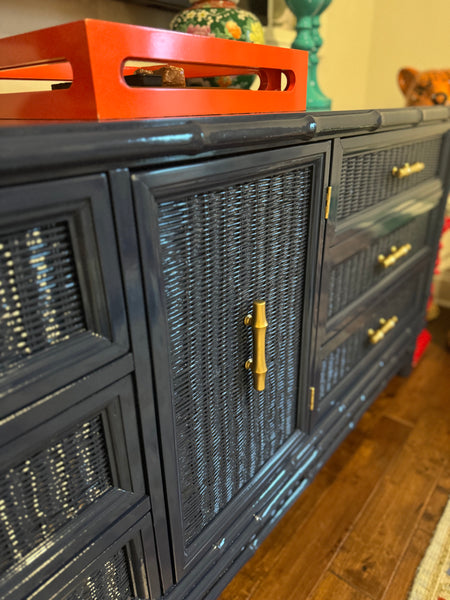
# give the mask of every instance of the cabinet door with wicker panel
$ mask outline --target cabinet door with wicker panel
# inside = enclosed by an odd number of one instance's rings
[[[329,143],[306,147],[297,147],[209,161],[200,164],[133,175],[133,181],[141,249],[164,464],[177,578],[183,577],[203,556],[204,562],[213,561],[245,530],[263,526],[260,514],[281,489],[295,465],[285,468],[292,456],[293,448],[305,436],[299,429],[299,413],[309,401],[310,360],[315,339],[312,333],[317,313],[314,309],[317,295],[323,238]],[[266,350],[262,361],[259,355],[260,347]]]

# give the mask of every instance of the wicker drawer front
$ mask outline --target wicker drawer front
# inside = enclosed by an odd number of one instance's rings
[[[0,396],[2,400],[0,415],[34,401],[37,387],[29,383],[41,380],[40,393],[44,395],[126,353],[128,344],[116,246],[107,182],[104,176],[98,175],[0,189],[0,305],[2,309],[0,344]]]
[[[8,369],[23,359],[61,342],[69,340],[74,335],[87,330],[81,296],[79,280],[76,271],[72,246],[67,222],[55,221],[37,226],[33,226],[0,235],[0,294],[5,311],[2,326],[4,333],[0,341],[0,368]]]
[[[33,590],[32,596],[24,596],[19,593],[13,600],[26,600],[30,597],[40,600],[138,600],[142,599],[155,600],[161,597],[161,590],[158,583],[151,580],[149,571],[156,571],[156,557],[154,545],[149,554],[145,554],[144,547],[152,536],[152,522],[151,515],[146,515],[135,520],[130,520],[127,528],[113,523],[108,533],[108,546],[101,548],[102,540],[95,540],[79,555],[68,559],[59,573],[47,581],[39,582],[37,589]],[[150,564],[150,558],[155,564]]]
[[[352,373],[362,361],[372,353],[376,353],[376,349],[387,346],[396,337],[397,333],[407,327],[420,307],[421,298],[423,294],[424,273],[416,273],[391,290],[384,298],[358,318],[351,332],[346,338],[343,333],[342,340],[337,345],[331,341],[322,349],[318,390],[319,402],[324,400],[347,376],[351,377]],[[385,334],[384,338],[378,344],[372,344],[368,333],[368,329],[379,330],[381,326],[378,320],[382,318],[388,320],[395,316],[399,319],[393,328]]]
[[[116,553],[83,579],[74,590],[64,597],[64,600],[137,600],[137,596],[133,592],[133,583],[130,570],[130,565],[126,552],[126,548],[122,548]]]
[[[108,533],[109,543],[106,548],[100,548],[101,544],[96,539],[84,553],[69,560],[60,573],[52,580],[41,586],[33,597],[40,600],[155,600],[162,596],[158,580],[152,579],[152,575],[157,575],[157,562],[155,546],[148,543],[153,537],[151,515],[147,514],[129,522],[128,527],[112,525]]]
[[[437,175],[438,171],[442,138],[439,136],[415,142],[399,145],[384,149],[344,155],[342,165],[337,208],[337,219],[341,220],[377,204],[396,194],[407,190]],[[413,164],[419,162],[424,163],[424,169],[407,177],[401,178],[394,177],[392,173],[393,167],[402,167],[406,163]]]
[[[425,213],[375,240],[370,246],[364,248],[338,264],[334,265],[330,270],[329,289],[328,318],[335,316],[342,310],[395,270],[403,267],[406,261],[426,247],[430,213]],[[393,247],[404,250],[405,254],[386,267],[379,260],[380,255],[387,257],[393,254]]]
[[[19,463],[0,473],[0,577],[16,563],[21,561],[24,557],[51,538],[61,528],[93,503],[103,494],[113,487],[103,428],[100,415],[79,424],[58,440]]]
[[[47,398],[26,411],[22,411],[0,427],[0,597],[6,600],[23,600],[31,596],[31,591],[40,586],[50,589],[57,577],[64,581],[64,570],[71,561],[83,561],[87,547],[95,560],[111,541],[110,529],[129,529],[131,524],[150,513],[150,504],[145,492],[138,436],[133,385],[130,377],[125,377],[102,389],[100,380],[96,392],[79,399],[74,408],[71,402],[79,385],[71,387]],[[135,598],[126,595],[128,571],[123,559],[119,556],[92,579],[88,579],[79,597],[84,600],[91,589],[93,598]],[[44,591],[36,597],[45,600],[54,596],[48,591]]]

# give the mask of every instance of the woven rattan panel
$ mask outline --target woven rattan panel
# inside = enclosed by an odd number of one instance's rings
[[[370,316],[365,324],[359,328],[357,332],[349,337],[326,357],[322,360],[321,367],[319,393],[319,399],[323,399],[367,354],[374,347],[370,343],[367,332],[368,328],[377,328],[377,320]],[[421,286],[422,278],[413,277],[406,284],[399,288],[395,292],[384,304],[379,310],[379,318],[389,318],[396,315],[399,320],[396,327],[400,329],[403,317],[407,315],[414,305],[414,301]],[[387,334],[387,340],[390,335],[395,337],[396,333],[395,329]]]
[[[406,243],[411,243],[412,247],[408,258],[425,246],[429,214],[425,214],[411,221],[405,225],[386,235],[379,238],[371,246],[356,254],[334,267],[330,274],[328,316],[333,316],[391,272],[393,267],[386,269],[381,266],[378,261],[378,257],[381,253],[386,256],[391,252],[391,246],[399,247]],[[406,259],[402,258],[394,268],[403,264]]]
[[[190,543],[280,447],[295,429],[304,283],[309,225],[309,209],[312,184],[312,167],[306,166],[286,173],[273,175],[213,192],[161,203],[159,221],[163,270],[166,286],[177,447],[181,489],[185,542]],[[244,370],[244,363],[251,355],[251,332],[242,322],[256,299],[266,300],[268,327],[266,341],[267,380],[265,392],[253,391],[250,374]]]
[[[132,581],[130,575],[128,563],[124,549],[122,549],[86,578],[83,581],[73,592],[66,596],[64,600],[134,600],[135,596],[132,591]]]
[[[342,219],[376,204],[394,195],[410,188],[436,175],[438,170],[441,142],[442,138],[438,137],[405,145],[394,146],[388,149],[345,156],[343,160],[337,209],[337,218]],[[402,167],[407,161],[411,164],[418,161],[425,163],[425,170],[402,179],[393,177],[391,171],[394,166]]]
[[[60,440],[33,455],[28,459],[0,474],[0,573],[2,573],[25,556],[36,547],[50,538],[57,530],[91,504],[112,485],[101,420],[99,416],[80,425]]]
[[[84,318],[67,223],[52,223],[0,236],[0,301],[3,313],[0,340],[0,368],[5,369],[23,358],[40,351],[85,329]]]

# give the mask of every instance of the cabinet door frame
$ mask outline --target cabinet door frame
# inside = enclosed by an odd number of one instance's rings
[[[161,580],[162,592],[166,591],[173,586],[173,572],[162,473],[162,463],[158,436],[153,377],[148,340],[142,276],[139,266],[139,253],[130,177],[129,169],[116,169],[108,173],[110,184],[119,250],[129,324],[131,352],[135,375],[134,379],[137,401],[138,418],[142,445],[146,483],[151,501],[154,533]]]
[[[167,504],[173,549],[176,579],[179,580],[207,554],[207,561],[215,560],[218,551],[223,551],[224,535],[238,518],[232,509],[242,512],[246,506],[251,520],[252,505],[271,482],[270,475],[276,467],[289,453],[293,440],[289,439],[280,449],[208,525],[186,549],[184,543],[182,525],[180,492],[178,479],[172,394],[170,380],[167,320],[165,310],[164,285],[160,262],[157,222],[158,222],[158,201],[180,198],[190,193],[206,192],[274,173],[283,172],[302,165],[314,165],[312,192],[313,200],[310,206],[309,242],[304,295],[300,390],[297,402],[298,426],[304,423],[305,403],[310,408],[307,399],[312,368],[311,358],[315,352],[315,325],[318,317],[317,302],[319,292],[325,222],[324,215],[329,166],[330,142],[260,152],[154,171],[134,174],[132,178],[141,255],[154,375],[166,486]],[[291,438],[303,435],[298,429]]]

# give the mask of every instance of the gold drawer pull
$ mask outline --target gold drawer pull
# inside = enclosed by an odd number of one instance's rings
[[[252,327],[253,341],[253,358],[246,361],[245,368],[252,371],[253,375],[253,383],[254,389],[261,391],[265,389],[265,380],[267,369],[265,358],[265,337],[268,324],[266,318],[265,301],[255,301],[253,304],[253,313],[246,316],[244,320],[245,325]]]
[[[392,175],[400,179],[406,177],[415,173],[421,172],[425,168],[425,164],[422,162],[416,162],[411,165],[409,163],[405,163],[403,167],[399,167],[395,166],[392,169]]]
[[[381,253],[378,257],[378,263],[382,265],[384,268],[388,268],[396,263],[398,259],[406,255],[412,250],[412,246],[409,242],[398,248],[395,246],[391,246],[391,254],[386,257]]]
[[[385,336],[385,334],[394,328],[398,321],[398,316],[393,316],[388,320],[381,318],[379,322],[381,326],[378,330],[370,329],[367,331],[370,341],[370,343],[374,345],[380,342]]]

